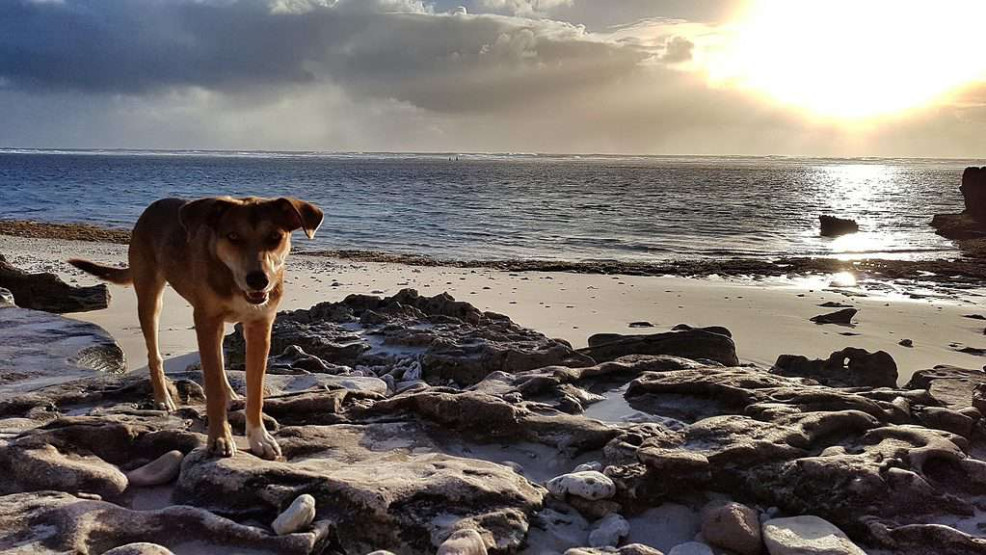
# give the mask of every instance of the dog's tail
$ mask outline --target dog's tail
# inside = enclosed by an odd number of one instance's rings
[[[128,285],[133,282],[132,273],[129,267],[125,268],[119,268],[103,265],[80,259],[69,259],[68,263],[81,270],[103,280],[120,285]]]

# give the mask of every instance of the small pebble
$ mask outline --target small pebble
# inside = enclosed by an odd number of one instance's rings
[[[613,497],[616,492],[616,486],[610,478],[597,471],[581,471],[562,475],[552,479],[546,484],[546,488],[557,497],[563,498],[567,495],[573,495],[585,499],[592,500],[607,499]]]
[[[598,521],[590,532],[588,540],[591,547],[617,546],[620,540],[630,534],[630,525],[626,519],[617,513],[611,513]]]
[[[487,555],[487,551],[485,543],[479,533],[473,529],[463,529],[455,532],[446,539],[438,549],[436,555]]]
[[[126,474],[130,485],[140,487],[148,487],[161,485],[169,483],[175,479],[180,473],[181,465],[184,455],[181,451],[175,450],[168,452],[151,462]]]
[[[273,529],[277,535],[284,535],[296,532],[310,525],[314,519],[316,511],[315,498],[308,494],[302,494],[296,498],[288,508],[278,516],[272,524]]]
[[[104,552],[103,555],[174,555],[172,551],[160,545],[147,542],[138,542],[119,546]]]

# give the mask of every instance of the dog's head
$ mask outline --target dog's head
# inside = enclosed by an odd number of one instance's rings
[[[186,203],[180,210],[179,219],[190,238],[204,232],[211,235],[210,243],[216,257],[229,268],[236,284],[247,301],[253,304],[263,304],[268,300],[271,289],[279,282],[290,247],[290,235],[294,230],[303,229],[309,238],[313,238],[323,219],[322,211],[310,203],[291,198],[264,199],[250,198],[237,199],[224,197],[200,199]]]

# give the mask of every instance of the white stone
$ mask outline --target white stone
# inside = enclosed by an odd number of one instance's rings
[[[865,555],[864,551],[854,544],[838,527],[821,518],[810,514],[796,517],[771,519],[763,524],[762,533],[769,555]]]
[[[146,542],[137,542],[119,546],[104,552],[103,555],[174,555],[172,551],[160,545]]]
[[[296,532],[310,525],[314,519],[316,512],[316,505],[314,497],[308,494],[302,494],[296,498],[288,508],[278,516],[272,524],[273,529],[277,535],[284,535]]]
[[[0,308],[16,307],[15,300],[12,293],[8,289],[4,288],[0,288]]]
[[[617,546],[622,538],[626,537],[630,531],[630,525],[625,518],[616,513],[611,513],[598,521],[590,532],[588,540],[591,547]]]
[[[487,551],[485,543],[479,533],[473,529],[463,529],[455,532],[448,537],[441,545],[438,549],[436,555],[487,555]]]
[[[169,483],[179,475],[182,461],[184,459],[184,455],[181,451],[173,450],[161,456],[153,461],[127,473],[127,475],[130,485],[140,487],[147,487],[161,485]]]
[[[667,555],[715,555],[711,547],[706,544],[699,542],[688,542],[677,545],[669,551]]]
[[[589,462],[578,465],[572,472],[595,471],[602,471],[603,467],[602,463],[594,461],[593,462]]]
[[[567,495],[572,495],[589,500],[607,499],[613,497],[617,491],[612,479],[597,471],[582,471],[561,475],[547,482],[546,487],[555,496],[563,498]]]

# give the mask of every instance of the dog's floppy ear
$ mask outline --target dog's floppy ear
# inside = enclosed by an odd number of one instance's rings
[[[193,236],[202,225],[206,225],[215,228],[224,212],[234,204],[230,198],[219,198],[213,197],[200,199],[188,202],[179,208],[179,220],[189,237]]]
[[[290,232],[299,229],[303,229],[309,239],[313,238],[323,219],[323,212],[317,207],[307,202],[292,198],[284,197],[273,201],[280,212],[285,229]]]

